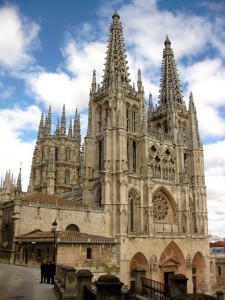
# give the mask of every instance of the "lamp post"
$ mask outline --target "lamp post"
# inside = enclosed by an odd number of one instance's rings
[[[57,224],[56,219],[54,219],[52,225],[53,226],[51,230],[52,231],[54,236],[53,249],[53,260],[55,263],[56,249],[56,230]]]

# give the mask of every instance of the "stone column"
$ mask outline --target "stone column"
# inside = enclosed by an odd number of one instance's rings
[[[56,273],[55,278],[58,282],[60,278],[60,265],[56,265]]]
[[[90,270],[84,269],[79,269],[76,274],[77,278],[77,299],[84,299],[84,287],[91,289],[92,285],[92,279],[93,275]]]
[[[103,275],[101,276],[100,276],[95,284],[96,284],[97,288],[97,300],[106,300],[110,299],[119,300],[121,299],[121,288],[123,285],[123,284],[116,276],[112,275]]]
[[[171,298],[179,295],[186,295],[187,293],[187,282],[188,278],[185,275],[181,274],[173,274],[172,276],[171,274],[170,278]]]
[[[216,292],[217,298],[217,300],[224,300],[224,295],[223,291],[218,291]]]
[[[77,299],[76,296],[76,292],[75,277],[75,273],[76,269],[72,267],[66,267],[65,272],[65,289],[63,295],[63,299]]]
[[[61,287],[65,288],[66,274],[66,266],[62,266],[61,269]]]
[[[134,270],[133,271],[135,279],[135,292],[139,294],[141,294],[142,290],[142,277],[145,277],[146,275],[146,270],[144,269],[138,268]]]

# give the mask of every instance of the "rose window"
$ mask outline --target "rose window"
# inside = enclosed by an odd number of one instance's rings
[[[169,208],[168,204],[168,200],[162,195],[160,194],[158,194],[154,196],[153,201],[153,214],[154,220],[159,221],[163,221],[167,217]]]

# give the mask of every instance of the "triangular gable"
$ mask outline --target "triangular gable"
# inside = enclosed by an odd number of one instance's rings
[[[180,265],[178,264],[180,263],[172,259],[170,259],[164,262],[159,266],[163,267],[176,266]]]

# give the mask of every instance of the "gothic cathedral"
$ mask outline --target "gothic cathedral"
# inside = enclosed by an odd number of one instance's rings
[[[199,136],[197,115],[192,93],[190,93],[188,109],[183,99],[170,40],[167,36],[164,45],[159,100],[155,107],[150,93],[148,107],[145,101],[140,69],[137,75],[137,86],[130,84],[123,33],[119,15],[116,11],[112,17],[103,81],[100,85],[96,81],[96,72],[93,72],[88,111],[88,128],[84,144],[81,148],[79,113],[75,113],[74,122],[69,124],[68,134],[66,134],[65,107],[63,111],[61,121],[57,125],[55,133],[51,136],[51,110],[45,120],[42,115],[32,164],[29,188],[29,193],[42,192],[49,194],[69,193],[73,190],[83,204],[92,207],[102,207],[104,214],[104,236],[116,238],[119,243],[117,254],[122,282],[128,283],[133,269],[139,267],[146,269],[148,276],[157,281],[166,282],[170,273],[183,273],[189,278],[188,287],[201,284],[209,287],[209,251],[207,221],[206,189],[204,177],[204,167],[203,148]]]

